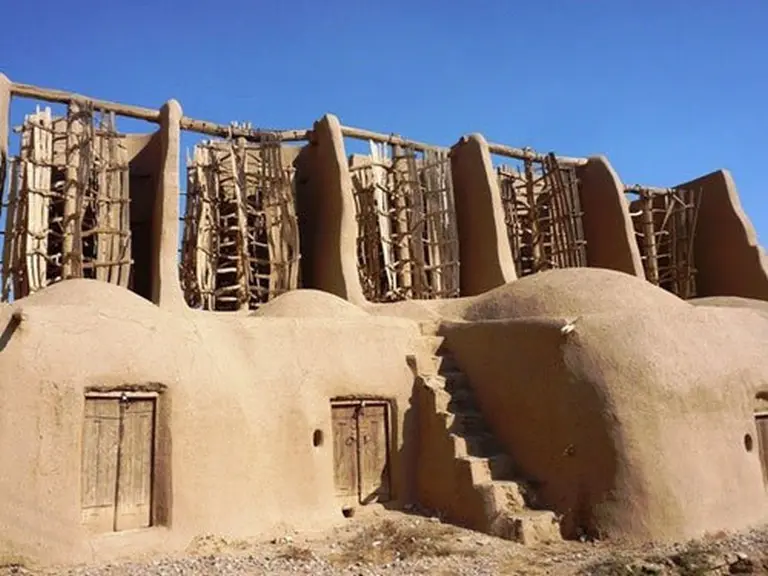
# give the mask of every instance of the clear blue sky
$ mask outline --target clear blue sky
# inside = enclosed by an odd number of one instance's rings
[[[337,114],[343,123],[447,145],[464,133],[480,131],[490,140],[569,155],[606,154],[625,182],[669,186],[722,167],[732,170],[745,207],[763,240],[768,232],[768,211],[764,210],[765,177],[768,161],[768,0],[669,0],[411,1],[273,0],[92,2],[67,3],[42,0],[4,3],[0,41],[0,69],[13,80],[67,89],[95,97],[156,107],[169,98],[179,99],[187,115],[222,122],[246,120],[259,127],[305,128],[327,111]]]

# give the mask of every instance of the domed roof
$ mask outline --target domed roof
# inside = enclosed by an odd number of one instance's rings
[[[55,283],[38,291],[31,295],[13,302],[23,306],[46,306],[79,305],[100,308],[116,308],[134,310],[140,313],[158,309],[153,303],[125,288],[101,281],[92,279],[70,279]]]
[[[307,289],[300,289],[287,292],[266,303],[253,312],[252,316],[275,317],[298,317],[345,318],[369,316],[364,310],[332,294],[323,291]]]
[[[522,278],[478,296],[467,306],[462,315],[464,319],[477,321],[484,320],[548,316],[557,317],[617,311],[657,309],[667,307],[687,306],[685,302],[676,296],[637,277],[611,270],[592,268],[569,268],[542,272]]]

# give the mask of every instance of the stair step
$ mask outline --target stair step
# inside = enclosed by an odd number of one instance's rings
[[[469,472],[474,485],[485,484],[510,475],[512,471],[512,465],[510,459],[504,454],[499,454],[489,457],[480,457],[468,456],[456,458],[459,464]]]
[[[497,439],[490,433],[467,435],[451,433],[450,436],[454,444],[454,454],[457,456],[474,456],[485,457],[492,456],[499,453],[503,453],[503,449]]]
[[[446,408],[452,412],[457,413],[478,412],[477,406],[473,392],[466,388],[459,388],[450,392],[446,391],[445,392],[450,398]]]
[[[423,320],[418,322],[421,333],[425,336],[432,336],[436,335],[440,325],[440,320]]]
[[[438,411],[449,412],[456,414],[463,413],[477,413],[477,408],[474,397],[470,390],[465,389],[461,389],[451,392],[436,386],[430,386],[433,388],[435,397],[435,406]]]
[[[477,489],[482,496],[489,517],[493,518],[498,514],[503,512],[512,513],[526,509],[525,491],[524,487],[516,481],[510,480],[495,480],[490,482],[478,485]]]
[[[428,366],[436,373],[441,374],[445,372],[454,372],[458,371],[458,367],[454,357],[450,354],[434,354],[429,357],[429,362]]]
[[[456,370],[451,371],[446,371],[440,372],[439,376],[444,382],[444,388],[450,392],[462,388],[472,389],[468,378],[463,372]]]
[[[469,411],[465,412],[438,412],[438,414],[444,421],[446,429],[449,433],[456,433],[465,436],[470,436],[488,433],[488,430],[482,415],[478,412],[474,411]]]
[[[460,370],[457,362],[454,355],[450,353],[444,353],[437,355],[440,359],[438,370],[439,373],[450,372],[455,372]]]
[[[429,335],[423,335],[422,339],[429,354],[437,354],[438,352],[443,346],[445,340],[445,336]]]
[[[517,542],[524,545],[556,542],[562,540],[559,522],[556,513],[549,511],[526,510],[518,512],[501,512],[490,523],[489,531],[492,535]]]

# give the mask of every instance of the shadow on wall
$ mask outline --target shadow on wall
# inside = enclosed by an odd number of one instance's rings
[[[17,310],[10,317],[8,323],[0,334],[0,353],[4,350],[10,341],[12,337],[21,324],[23,318],[23,314]]]
[[[158,224],[157,203],[161,150],[161,137],[158,131],[150,135],[130,135],[126,138],[129,148],[130,227],[131,231],[131,254],[134,261],[131,270],[129,288],[138,295],[148,300],[152,301],[152,291],[154,254],[160,247],[156,245],[154,230]]]
[[[396,401],[392,400],[388,403],[391,408],[391,422],[389,428],[391,435],[387,440],[388,444],[387,450],[398,450],[390,455],[389,461],[380,476],[380,486],[390,486],[390,498],[380,503],[386,508],[393,510],[400,510],[405,506],[412,506],[416,501],[416,483],[418,448],[416,442],[418,431],[416,394],[414,385],[414,391],[408,400],[407,406],[403,407]],[[372,503],[364,500],[361,505]],[[402,423],[401,431],[397,423]]]
[[[564,536],[573,538],[585,534],[596,534],[598,528],[593,512],[615,487],[618,455],[611,428],[609,408],[588,374],[568,364],[564,355],[561,322],[553,320],[501,320],[493,322],[447,323],[440,329],[458,362],[469,377],[482,412],[497,437],[514,457],[522,475],[538,488],[537,502],[564,515],[561,524]]]

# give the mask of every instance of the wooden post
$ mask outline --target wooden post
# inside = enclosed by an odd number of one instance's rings
[[[399,280],[397,288],[402,289],[407,298],[412,296],[412,265],[410,249],[410,239],[407,206],[405,196],[408,192],[408,186],[403,182],[407,167],[403,169],[401,165],[403,150],[400,146],[393,146],[392,162],[393,168],[393,181],[392,188],[394,204],[395,222],[397,241],[397,258],[400,269],[398,274]]]
[[[81,224],[77,209],[81,192],[79,188],[83,183],[79,182],[80,154],[80,139],[82,131],[80,123],[80,105],[75,101],[71,101],[68,108],[66,151],[66,173],[63,232],[64,230],[62,257],[63,270],[62,279],[67,279],[81,276],[82,271],[81,262],[81,246],[76,246],[76,238],[80,236],[75,229]]]
[[[525,159],[524,164],[526,192],[529,207],[531,234],[531,247],[533,263],[532,264],[532,272],[534,273],[539,271],[542,263],[541,236],[539,221],[539,211],[537,206],[537,202],[534,179],[534,173],[531,159]]]
[[[658,254],[657,249],[653,211],[654,198],[653,193],[644,189],[639,192],[641,200],[642,212],[641,220],[644,242],[646,261],[646,269],[648,281],[655,285],[659,284]]]

